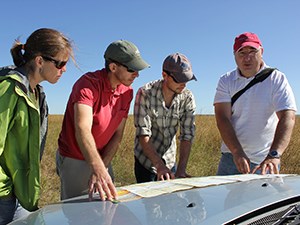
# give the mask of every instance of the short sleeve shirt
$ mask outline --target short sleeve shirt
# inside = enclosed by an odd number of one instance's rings
[[[180,126],[179,139],[191,141],[194,137],[195,133],[195,113],[196,107],[194,97],[191,91],[186,89],[180,94],[175,95],[170,107],[166,108],[162,93],[162,84],[163,80],[158,80],[149,83],[139,89],[136,95],[134,110],[134,121],[136,129],[135,146],[135,156],[144,167],[150,171],[155,172],[156,170],[149,159],[144,155],[142,147],[139,142],[139,136],[145,135],[150,137],[150,140],[157,152],[165,162],[167,167],[171,169],[175,165],[176,155],[176,133]]]
[[[58,141],[60,154],[65,156],[82,160],[84,159],[76,140],[75,136],[74,119],[74,104],[78,103],[87,105],[93,108],[93,116],[92,133],[98,150],[101,151],[109,141],[117,129],[123,118],[127,118],[130,106],[133,96],[133,92],[132,88],[121,84],[114,90],[113,90],[107,77],[107,73],[105,69],[102,70],[88,73],[82,76],[74,85],[69,99],[64,117],[62,129]]]
[[[294,95],[286,77],[282,72],[275,70],[271,75],[262,82],[256,84],[241,95],[239,99],[233,104],[232,111],[231,121],[237,136],[245,152],[252,162],[259,164],[267,155],[273,140],[278,120],[276,112],[283,110],[297,110]],[[237,69],[224,75],[219,80],[214,100],[214,103],[231,102],[231,98],[236,93],[247,85],[254,77],[248,79],[240,75],[239,70]],[[230,152],[227,146],[222,142],[221,152]],[[265,64],[262,69],[267,67]]]

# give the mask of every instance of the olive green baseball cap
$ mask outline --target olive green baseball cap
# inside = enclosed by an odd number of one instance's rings
[[[151,66],[148,63],[142,59],[140,52],[136,45],[135,46],[132,42],[125,40],[118,40],[113,42],[107,47],[107,48],[104,55],[105,60],[110,61],[114,61],[119,63],[134,71],[139,71]]]

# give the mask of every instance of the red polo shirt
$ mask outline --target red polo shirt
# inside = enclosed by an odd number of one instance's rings
[[[103,148],[109,141],[118,127],[123,118],[127,118],[130,106],[133,96],[133,91],[131,87],[127,87],[121,84],[114,90],[113,90],[107,77],[107,73],[105,69],[104,69],[84,74],[74,85],[69,99],[64,117],[62,128],[58,141],[59,150],[61,155],[77,159],[84,160],[84,158],[79,148],[75,137],[74,118],[74,103],[78,103],[85,104],[93,108],[93,118],[92,133],[98,150],[101,151]]]

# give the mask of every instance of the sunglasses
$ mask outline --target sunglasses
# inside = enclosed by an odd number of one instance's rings
[[[44,56],[42,56],[42,58],[53,63],[54,63],[55,67],[58,69],[62,69],[67,63],[67,61],[59,61],[54,59],[50,57]]]
[[[181,83],[179,82],[172,76],[171,72],[164,70],[163,70],[166,74],[172,78],[175,83]]]
[[[129,73],[132,73],[137,72],[133,70],[128,68],[127,66],[119,62],[112,60],[110,60],[111,62],[116,64],[119,65],[120,65],[126,68]]]

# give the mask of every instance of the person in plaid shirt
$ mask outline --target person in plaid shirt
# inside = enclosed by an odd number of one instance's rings
[[[176,53],[167,56],[163,63],[162,79],[150,82],[139,89],[136,95],[134,109],[134,123],[136,128],[136,132],[134,148],[135,162],[135,176],[138,183],[147,182],[149,181],[174,179],[176,177],[191,177],[186,173],[186,169],[193,139],[195,135],[195,116],[196,106],[194,97],[191,91],[186,88],[187,81],[197,80],[192,71],[191,63],[186,56],[180,53]],[[180,143],[179,150],[180,154],[178,164],[176,164],[176,154],[177,150],[176,141],[176,134],[180,126],[180,132],[179,137]]]

